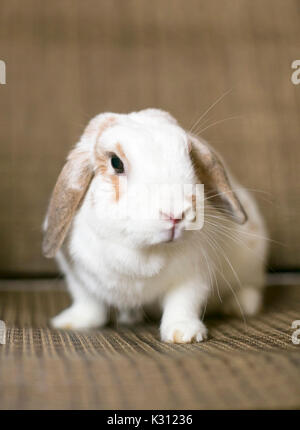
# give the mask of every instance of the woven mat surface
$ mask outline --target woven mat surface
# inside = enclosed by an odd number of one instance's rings
[[[269,287],[266,294],[265,309],[261,315],[247,320],[247,324],[238,319],[208,318],[206,322],[210,330],[210,338],[206,343],[187,345],[171,345],[160,342],[157,324],[147,323],[130,328],[112,326],[86,333],[51,330],[48,325],[49,318],[68,305],[69,297],[61,287],[61,281],[4,281],[0,283],[0,317],[7,325],[6,345],[0,345],[0,409],[139,409],[187,409],[300,408],[300,345],[292,345],[291,336],[293,331],[291,327],[292,321],[300,319],[300,286]]]

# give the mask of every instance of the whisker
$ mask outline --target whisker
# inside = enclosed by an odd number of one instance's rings
[[[220,301],[222,304],[222,300],[217,279],[216,275],[214,274],[215,281],[216,285],[217,293]],[[211,243],[211,241],[208,237],[207,235],[205,238],[211,247],[211,248],[217,256],[219,262],[220,262],[219,260],[219,256],[217,252]],[[213,264],[215,268],[215,264],[213,262]]]
[[[275,240],[263,235],[258,235],[260,234],[250,232],[243,229],[239,229],[237,232],[235,222],[231,220],[226,217],[219,216],[206,213],[205,216],[207,218],[213,218],[217,220],[224,221],[228,222],[226,223],[231,223],[234,227],[227,226],[223,224],[222,223],[222,227],[227,228],[230,232],[230,229],[232,229],[231,231],[237,234],[237,235],[242,234],[252,237],[256,237],[257,238],[262,239],[280,246],[287,247],[287,244]],[[215,223],[215,227],[220,228],[220,225],[216,224]],[[209,222],[206,219],[205,222]]]
[[[205,252],[204,251],[203,255],[205,259],[207,265],[209,278],[209,281],[212,288],[214,287],[214,284],[212,278],[212,274],[210,266]]]
[[[221,272],[219,271],[220,274],[230,289],[235,299],[238,306],[243,319],[245,325],[247,326],[246,318],[241,305],[236,294],[234,290]],[[237,275],[237,274],[229,260],[225,253],[224,254],[223,250],[218,242],[215,242],[216,246],[221,252],[226,261],[230,268],[234,276],[237,281],[240,288],[241,290],[242,288],[242,286],[240,280]]]
[[[259,257],[255,251],[247,246],[238,235],[238,232],[234,231],[229,231],[229,233],[233,236],[230,236],[230,234],[226,235],[222,230],[220,226],[220,225],[209,222],[206,223],[210,225],[211,225],[216,229],[219,234],[222,234],[230,239],[240,246],[240,245],[244,246],[247,250],[251,252],[256,259],[263,264],[266,268],[272,272],[273,271],[272,267],[268,264],[266,264],[265,259],[261,257]],[[237,237],[232,234],[236,232]]]
[[[229,117],[216,121],[213,123],[200,130],[198,130],[194,133],[198,135],[201,133],[202,133],[208,129],[216,125],[227,121],[230,120],[241,118],[244,116],[242,115],[236,115],[238,116],[233,116]]]
[[[208,300],[206,297],[206,300],[205,305],[201,314],[201,317],[200,317],[203,322],[205,315],[207,307]]]
[[[206,195],[208,196],[204,197],[204,201],[209,201],[214,198],[220,196],[230,193],[231,191],[236,192],[240,191],[242,189],[233,189],[226,191],[222,192],[212,195]],[[268,199],[259,195],[259,199],[278,208],[278,205],[275,204],[274,200]],[[251,192],[252,193],[257,192],[255,193],[267,194],[269,194],[268,193],[261,190],[257,190],[244,188],[246,190]],[[216,206],[215,203],[214,206]]]
[[[241,187],[238,187],[240,188],[231,188],[230,190],[219,192],[215,194],[211,195],[209,195],[203,200],[209,200],[215,197],[221,196],[232,192],[237,192],[245,190],[250,192],[254,192],[258,193],[267,194],[271,195],[272,194],[264,190]],[[270,202],[271,203],[272,203],[271,199]]]
[[[203,118],[210,112],[213,107],[217,105],[221,100],[225,98],[225,96],[232,92],[232,88],[228,90],[219,97],[218,98],[215,102],[213,102],[207,110],[203,113],[201,115],[194,125],[190,128],[189,132],[192,133],[193,133],[193,131],[197,126],[201,120]]]

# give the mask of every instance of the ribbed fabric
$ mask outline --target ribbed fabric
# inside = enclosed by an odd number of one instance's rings
[[[59,331],[51,329],[47,325],[49,318],[69,304],[69,298],[65,292],[56,288],[59,282],[47,281],[22,282],[1,283],[5,287],[0,293],[0,318],[7,323],[7,343],[0,346],[0,408],[45,409],[57,408],[86,409],[115,409],[156,408],[160,409],[269,408],[300,408],[300,345],[293,345],[291,338],[292,333],[291,322],[300,318],[300,286],[280,287],[269,287],[267,291],[265,309],[261,315],[247,320],[246,324],[240,319],[208,318],[206,322],[210,332],[210,339],[204,343],[188,345],[172,345],[163,343],[159,340],[158,325],[150,322],[130,328],[110,326],[106,328],[83,333],[72,331]]]

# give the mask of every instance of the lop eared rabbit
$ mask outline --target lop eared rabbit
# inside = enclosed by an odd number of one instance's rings
[[[109,306],[118,308],[120,322],[134,322],[140,318],[142,310],[150,306],[162,310],[160,332],[162,341],[177,343],[199,342],[207,338],[207,330],[200,317],[207,310],[253,315],[261,308],[266,244],[264,223],[252,196],[232,178],[218,154],[204,141],[182,129],[171,115],[155,108],[127,114],[103,113],[92,119],[75,147],[70,153],[54,188],[44,226],[43,252],[46,257],[55,257],[65,277],[73,302],[71,306],[52,319],[52,327],[67,329],[88,329],[102,326],[107,322]],[[159,216],[146,219],[128,214],[122,218],[118,217],[118,211],[134,184],[154,184],[204,184],[204,223],[201,229],[187,229],[187,223],[192,223],[192,219],[187,217],[194,205],[195,196],[184,193],[184,204],[181,213],[170,212],[170,206],[157,208]],[[138,197],[142,206],[148,204],[146,194]],[[120,185],[126,177],[126,189]],[[170,201],[177,196],[170,195]]]

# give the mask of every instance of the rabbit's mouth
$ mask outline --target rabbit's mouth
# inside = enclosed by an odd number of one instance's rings
[[[175,230],[176,226],[174,223],[171,229],[171,237],[169,241],[170,241],[170,242],[174,240],[175,234]]]
[[[163,219],[168,223],[167,234],[168,235],[167,240],[164,241],[167,242],[172,242],[181,236],[182,228],[182,222],[184,218],[184,214],[182,213],[176,217],[172,214],[167,214],[161,211],[160,210],[160,215],[162,219]]]
[[[175,242],[179,239],[180,239],[183,233],[184,228],[178,223],[180,222],[174,222],[171,227],[164,232],[163,239],[162,241],[166,243],[170,243]]]

